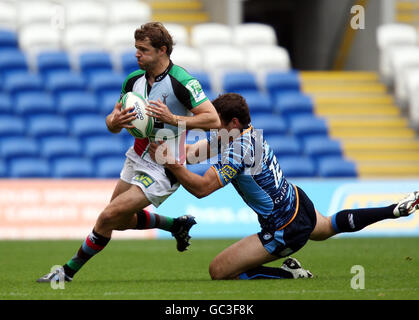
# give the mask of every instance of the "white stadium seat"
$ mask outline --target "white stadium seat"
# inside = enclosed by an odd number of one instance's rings
[[[12,30],[16,30],[17,26],[16,23],[17,17],[17,13],[16,8],[12,3],[4,1],[0,1],[0,28],[2,28]]]
[[[171,35],[175,44],[180,45],[185,45],[185,46],[189,45],[189,36],[186,27],[180,24],[172,23],[165,23],[164,25]]]
[[[17,18],[19,27],[29,24],[39,23],[52,24],[54,18],[57,13],[57,6],[53,2],[43,1],[20,1],[16,3],[18,12]]]
[[[27,25],[20,30],[19,35],[19,45],[21,49],[29,53],[33,53],[45,50],[53,50],[60,49],[61,45],[61,40],[60,31],[56,28],[52,28],[50,24],[30,24],[32,25]]]
[[[132,24],[137,24],[137,27],[140,27],[140,25],[150,21],[152,15],[152,11],[150,5],[144,2],[136,1],[120,1],[110,2],[109,0],[109,14],[108,19],[109,23],[114,24],[119,24],[123,23]]]
[[[65,3],[66,23],[67,25],[82,24],[90,23],[97,24],[106,24],[108,16],[108,12],[107,7],[99,2],[93,1],[69,1]]]
[[[83,24],[79,24],[81,25],[68,26],[64,32],[63,43],[63,47],[68,51],[72,53],[78,53],[82,51],[95,50],[100,50],[104,49],[103,27],[101,25]]]
[[[393,48],[402,46],[415,45],[417,42],[417,31],[413,26],[405,24],[399,24],[395,23],[391,24],[380,25],[377,29],[376,35],[377,45],[379,49],[379,67],[380,75],[382,79],[386,84],[391,85],[392,83],[392,76],[390,68],[391,68],[389,60],[389,57],[393,49]]]
[[[409,119],[411,124],[415,129],[419,129],[419,86],[417,86],[409,98]]]
[[[203,69],[202,58],[199,50],[195,48],[183,45],[175,45],[172,52],[171,56],[171,60],[176,64],[184,68],[189,72],[196,71],[202,71]]]
[[[275,31],[273,27],[269,25],[265,24],[257,23],[247,23],[243,24],[239,24],[233,28],[233,44],[244,47],[248,46],[261,45],[277,45],[277,41]]]
[[[137,27],[137,25],[121,24],[119,25],[112,25],[108,27],[104,35],[104,40],[106,49],[111,52],[118,53],[134,48],[135,42],[134,34]]]
[[[209,46],[220,45],[232,45],[232,39],[233,33],[231,27],[223,24],[217,23],[202,23],[196,25],[192,27],[191,32],[191,45],[197,48],[205,50],[205,47]]]

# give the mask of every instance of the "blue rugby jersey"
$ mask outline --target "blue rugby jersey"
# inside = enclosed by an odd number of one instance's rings
[[[224,186],[231,182],[244,201],[257,213],[259,222],[263,228],[274,230],[283,228],[293,220],[298,210],[298,193],[295,186],[288,183],[272,150],[264,138],[260,130],[256,130],[252,126],[244,130],[241,135],[228,144],[221,152],[221,158],[218,163],[210,167],[216,172],[220,185]],[[212,146],[215,144],[210,142],[218,137],[213,134],[208,137],[208,141]]]

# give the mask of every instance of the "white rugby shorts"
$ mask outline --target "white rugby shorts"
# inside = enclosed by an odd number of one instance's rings
[[[144,193],[146,197],[156,208],[168,198],[171,194],[177,190],[180,185],[177,181],[175,183],[171,182],[169,178],[166,174],[164,166],[158,164],[152,161],[148,154],[143,158],[138,155],[134,150],[132,146],[126,153],[127,158],[121,171],[120,176],[121,180],[140,187]]]

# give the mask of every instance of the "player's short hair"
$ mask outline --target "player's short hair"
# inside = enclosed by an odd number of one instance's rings
[[[251,121],[251,119],[248,105],[245,99],[240,94],[234,93],[227,93],[225,94],[219,95],[216,99],[212,101],[213,104],[223,122],[228,123],[234,118],[237,118],[243,126],[247,126]]]
[[[151,44],[154,48],[159,49],[164,46],[167,48],[166,52],[169,57],[172,52],[173,48],[173,40],[170,34],[161,22],[150,22],[145,24],[141,25],[141,27],[136,29],[134,36],[136,41],[143,41],[147,38],[150,40]]]

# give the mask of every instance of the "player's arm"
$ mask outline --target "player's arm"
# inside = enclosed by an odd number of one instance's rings
[[[113,133],[118,133],[124,128],[135,128],[131,123],[131,121],[135,120],[137,114],[135,111],[131,112],[134,108],[133,107],[122,110],[122,102],[117,102],[114,107],[113,111],[106,117],[106,124],[109,131]]]
[[[210,145],[210,144],[207,139],[203,139],[193,144],[188,144],[185,146],[186,152],[186,160],[187,164],[195,164],[210,158],[216,155],[217,153],[211,150]]]

